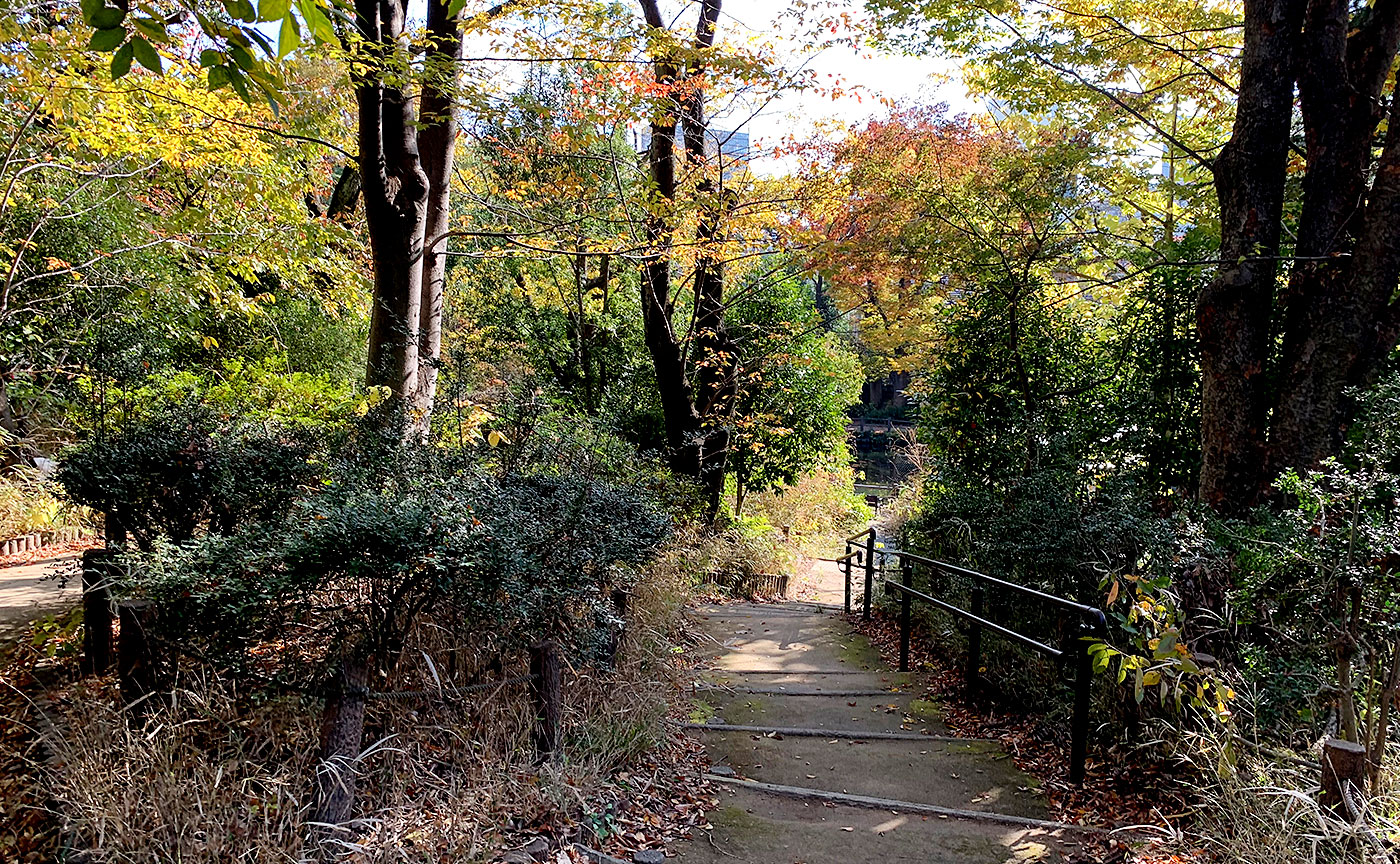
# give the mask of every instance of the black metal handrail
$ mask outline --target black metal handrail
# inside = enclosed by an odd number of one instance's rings
[[[900,670],[909,671],[910,609],[913,599],[919,599],[968,622],[968,653],[965,677],[969,693],[975,697],[979,688],[981,663],[981,636],[985,629],[1058,660],[1069,654],[1074,663],[1074,701],[1071,725],[1071,783],[1083,783],[1087,754],[1092,668],[1088,639],[1106,634],[1106,617],[1102,610],[1031,588],[941,561],[901,551],[890,553],[899,559],[901,582],[886,581],[884,585],[900,594]],[[987,587],[1004,590],[1071,614],[1079,619],[1080,631],[1076,651],[1054,647],[985,618],[985,591]],[[966,610],[913,589],[913,567],[917,564],[968,578],[973,581],[970,608]]]
[[[870,619],[872,588],[873,584],[876,553],[876,530],[872,527],[844,539],[846,554],[836,560],[843,565],[845,587],[844,600],[844,609],[848,615],[851,611],[852,590],[851,581],[853,560],[863,567],[864,575],[864,594],[862,604],[862,617],[865,621]]]
[[[1064,652],[1029,637],[943,601],[896,582],[885,582],[887,592],[893,589],[915,599],[922,600],[940,609],[968,620],[977,626],[991,630],[1012,640],[1056,659],[1063,656]],[[908,671],[907,649],[903,635],[901,634],[901,672]]]
[[[1083,783],[1087,753],[1092,665],[1089,647],[1094,637],[1101,637],[1107,633],[1106,615],[1100,609],[952,564],[906,552],[879,550],[882,558],[894,557],[900,562],[900,582],[884,579],[885,594],[898,594],[900,604],[900,634],[899,667],[901,672],[909,671],[912,601],[917,600],[967,622],[968,651],[965,678],[970,695],[976,696],[980,684],[982,634],[985,630],[1057,660],[1069,657],[1074,663],[1074,707],[1071,734],[1071,782]],[[985,614],[985,592],[988,588],[1005,591],[1072,615],[1078,620],[1077,649],[1059,648],[990,620]],[[966,609],[913,588],[913,569],[917,565],[968,578],[972,583],[970,608]],[[868,620],[874,571],[875,543],[874,528],[846,538],[847,555],[841,559],[845,566],[846,612],[851,612],[851,559],[864,563],[865,579],[864,617]],[[852,549],[856,542],[864,540],[863,548]]]

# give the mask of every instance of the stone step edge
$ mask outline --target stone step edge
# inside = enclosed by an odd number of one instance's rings
[[[786,797],[815,800],[866,808],[941,816],[963,820],[987,822],[1037,829],[1067,831],[1095,835],[1111,833],[1103,828],[982,811],[966,810],[914,802],[768,783],[708,773],[705,779],[718,783]]]
[[[727,669],[711,667],[701,667],[695,671],[702,673],[759,675],[837,675],[898,676],[908,676],[913,674],[908,672],[890,672],[879,670],[854,669],[812,670],[793,670],[771,669],[756,670],[742,669]]]
[[[778,688],[739,688],[719,686],[698,686],[692,689],[698,692],[716,692],[749,695],[781,695],[806,697],[823,696],[846,697],[897,696],[916,695],[912,690],[831,690],[827,691],[813,690],[789,690]]]
[[[688,722],[680,724],[681,728],[690,730],[744,732],[801,737],[846,739],[928,741],[951,743],[1001,743],[993,739],[967,738],[943,735],[902,732],[890,732],[792,727],[777,727],[737,724],[701,723]]]

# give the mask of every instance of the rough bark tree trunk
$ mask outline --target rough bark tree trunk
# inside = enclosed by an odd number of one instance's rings
[[[397,0],[355,0],[356,20],[372,68],[355,75],[360,166],[374,274],[367,372],[367,384],[388,387],[393,396],[410,401],[418,392],[418,331],[429,182],[420,159],[411,100],[400,84],[386,84],[387,72],[396,57],[409,51],[405,31],[406,7]]]
[[[1343,0],[1246,0],[1244,49],[1236,120],[1231,139],[1215,164],[1222,230],[1219,273],[1202,294],[1198,308],[1203,384],[1201,498],[1224,513],[1239,513],[1259,502],[1278,473],[1289,468],[1309,469],[1338,450],[1355,411],[1347,390],[1372,384],[1400,336],[1400,304],[1393,298],[1400,275],[1400,134],[1380,133],[1386,114],[1386,88],[1400,42],[1400,0],[1383,0],[1356,11]],[[1292,271],[1285,291],[1275,298],[1295,82],[1299,91],[1306,157]],[[1387,130],[1400,129],[1400,102],[1391,93]]]
[[[694,190],[702,210],[697,235],[702,250],[695,271],[693,345],[686,346],[676,332],[673,318],[675,305],[670,258],[675,232],[674,211],[679,190],[676,175],[676,129],[682,124],[687,168],[698,173],[707,171],[703,94],[704,55],[713,45],[721,3],[717,0],[703,0],[690,58],[686,63],[668,52],[653,58],[656,81],[663,93],[650,123],[651,138],[648,165],[654,200],[646,226],[650,251],[642,267],[642,307],[644,336],[656,375],[672,469],[701,480],[713,511],[717,510],[723,484],[728,445],[727,412],[732,411],[733,351],[723,323],[723,264],[704,247],[718,238],[723,205],[713,179],[702,175]],[[655,0],[640,0],[649,28],[667,29]]]
[[[1298,29],[1303,13],[1303,0],[1245,0],[1245,32],[1237,111],[1232,137],[1215,162],[1215,182],[1221,210],[1221,269],[1201,293],[1197,317],[1202,369],[1202,459],[1200,497],[1222,512],[1238,512],[1253,505],[1258,497],[1265,450],[1267,398],[1265,377],[1287,167]]]
[[[366,691],[370,665],[364,658],[353,655],[341,661],[332,693],[328,696],[323,715],[321,733],[321,761],[317,768],[315,821],[331,826],[341,825],[349,819],[353,811],[356,782],[356,761],[361,751]]]

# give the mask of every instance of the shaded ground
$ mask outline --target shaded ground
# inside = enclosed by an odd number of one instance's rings
[[[794,788],[789,794],[836,793],[893,799],[908,806],[880,810],[780,795],[734,784],[721,784],[721,806],[711,817],[713,832],[676,848],[680,861],[709,862],[741,860],[758,864],[832,864],[862,861],[1005,862],[1070,860],[1074,844],[1059,830],[956,817],[937,808],[1045,820],[1049,812],[1035,781],[1017,769],[996,742],[948,739],[937,705],[912,697],[910,677],[885,669],[874,647],[828,608],[806,601],[776,605],[744,604],[706,606],[695,611],[698,625],[712,639],[709,659],[697,683],[692,716],[718,774]],[[841,581],[834,565],[822,564],[802,597],[840,603]]]

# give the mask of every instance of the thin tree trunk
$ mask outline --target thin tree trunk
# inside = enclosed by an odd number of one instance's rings
[[[1379,790],[1382,769],[1389,736],[1390,714],[1393,706],[1400,693],[1400,639],[1397,639],[1393,648],[1387,675],[1380,694],[1378,716],[1374,733],[1368,746],[1370,763],[1369,768],[1369,783],[1373,794]]]
[[[674,329],[670,260],[674,239],[674,212],[677,189],[675,167],[675,135],[681,107],[673,94],[667,93],[659,102],[650,123],[648,167],[652,198],[645,227],[649,249],[643,263],[641,294],[644,340],[653,363],[662,408],[671,468],[681,474],[698,477],[702,466],[702,453],[699,439],[700,423],[687,373],[683,346]],[[664,92],[678,85],[679,70],[675,61],[664,57],[654,60],[656,82]],[[645,16],[650,27],[664,30],[664,23],[654,0],[641,0]]]
[[[321,761],[317,768],[315,821],[332,826],[340,825],[348,821],[353,812],[356,784],[357,760],[361,751],[366,691],[370,664],[363,658],[353,655],[341,661],[334,690],[328,698],[324,709],[321,733]]]
[[[418,378],[415,405],[422,428],[426,430],[433,409],[441,350],[443,304],[447,257],[447,233],[450,227],[451,178],[458,129],[454,98],[463,50],[463,35],[457,20],[449,15],[447,0],[428,0],[427,27],[430,39],[425,80],[420,98],[418,144],[428,185],[425,226],[425,253],[422,266],[421,297],[418,322]]]
[[[693,47],[698,55],[684,66],[672,55],[657,57],[653,62],[657,82],[664,94],[652,119],[648,164],[654,199],[647,222],[647,236],[651,249],[643,265],[642,308],[645,340],[655,369],[673,470],[702,479],[712,517],[719,509],[729,440],[725,414],[732,406],[729,383],[733,378],[731,354],[723,326],[723,279],[721,263],[706,254],[703,246],[717,237],[720,208],[712,182],[702,179],[695,191],[704,208],[697,233],[702,249],[695,276],[695,351],[688,352],[674,330],[670,259],[674,238],[674,211],[678,189],[676,177],[676,127],[683,117],[687,167],[704,171],[704,126],[700,76],[704,70],[701,55],[713,46],[720,0],[703,0]],[[644,16],[651,29],[667,29],[655,0],[640,0]],[[677,95],[677,85],[693,86],[684,99]]]

